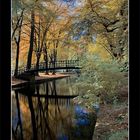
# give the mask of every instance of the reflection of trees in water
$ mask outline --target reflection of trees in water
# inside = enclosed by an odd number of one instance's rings
[[[57,90],[57,94],[61,95],[70,94],[68,95],[73,95],[78,93],[78,89],[75,85],[76,78],[74,77],[67,77],[67,78],[56,80],[49,81],[47,82],[48,84],[48,89],[49,87],[48,91],[48,95],[55,95],[55,91],[53,90]],[[47,91],[46,87],[46,83],[42,83],[41,85],[40,83],[40,93],[42,94],[46,94],[45,92]],[[56,86],[55,88],[53,87]]]
[[[15,91],[15,95],[17,108],[18,121],[16,126],[14,131],[14,128],[12,127],[13,136],[16,140],[17,139],[16,135],[17,135],[19,139],[23,140],[23,133],[22,129],[23,131],[22,126],[21,118],[20,111],[20,106],[18,97],[18,93],[19,92]],[[18,127],[20,130],[20,132],[18,132]]]
[[[41,134],[39,135],[44,136],[45,139],[47,135],[48,136],[49,135],[44,132],[41,130],[45,130],[45,132],[47,127],[47,132],[49,133],[50,137],[50,139],[56,139],[56,134],[60,133],[59,132],[59,130],[63,130],[59,127],[63,127],[61,126],[64,125],[67,121],[66,117],[70,118],[69,114],[66,113],[65,107],[63,107],[63,111],[64,111],[62,114],[62,106],[60,110],[60,104],[59,106],[58,100],[57,98],[50,100],[47,98],[43,99],[45,98],[38,98],[38,103],[35,110],[36,111],[36,115],[39,121],[36,122],[38,122],[38,126],[42,126],[37,128],[39,128],[41,133]],[[56,85],[54,80],[52,83],[53,86],[51,92],[53,93],[50,95],[54,95],[56,96],[57,94],[56,89]],[[46,88],[47,90],[49,86],[47,82],[46,84]],[[37,92],[39,95],[39,86]],[[46,94],[48,93],[46,90]],[[45,125],[45,126],[43,125],[44,123]],[[49,107],[48,105],[49,103]],[[51,105],[52,104],[54,105]]]
[[[63,131],[68,129],[67,127],[71,124],[70,115],[70,114],[67,110],[66,106],[59,105],[59,102],[57,98],[51,99],[46,98],[42,98],[39,96],[40,94],[40,85],[36,85],[35,90],[28,88],[23,90],[24,94],[26,94],[26,96],[19,94],[19,91],[15,91],[16,97],[15,99],[17,103],[18,115],[18,121],[17,125],[18,127],[20,123],[20,130],[19,130],[21,138],[18,137],[17,132],[16,134],[17,129],[12,128],[13,137],[15,140],[17,139],[23,139],[46,140],[55,140],[57,136],[58,133],[62,133],[62,126],[64,127]],[[57,96],[56,84],[55,81],[52,81],[51,86],[47,83],[45,83],[45,93],[47,96],[50,90],[51,94],[52,95]],[[29,115],[23,113],[23,108],[21,108],[20,104],[23,100],[25,105],[27,106],[23,106],[28,110],[27,112],[31,114]],[[36,97],[29,96],[32,94],[37,94],[38,96]],[[18,95],[21,98],[19,99],[18,100]],[[20,116],[22,116],[22,120],[21,118]]]
[[[76,86],[75,85],[76,79],[73,75],[73,77],[67,77],[63,79],[59,79],[57,82],[57,80],[55,81],[57,86],[56,88],[59,94],[61,94],[61,95],[69,93],[69,95],[73,95],[78,93],[78,90]]]
[[[50,140],[53,140],[53,136],[54,134],[52,133],[48,124],[48,100],[47,98],[43,98],[43,100],[39,97],[41,96],[39,96],[36,98],[36,102],[34,102],[34,105],[36,105],[35,109],[36,119],[36,124],[39,137],[41,136],[42,139],[44,139],[49,136]],[[39,85],[36,86],[37,95],[39,95],[40,95],[39,90]],[[48,84],[45,85],[48,86]],[[48,94],[48,92],[45,93]],[[46,88],[47,90],[47,87]]]

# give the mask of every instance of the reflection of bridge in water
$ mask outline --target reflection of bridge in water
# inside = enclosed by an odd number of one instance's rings
[[[43,98],[49,103],[47,104],[52,104],[57,105],[55,104],[62,105],[66,105],[66,106],[70,105],[71,100],[75,97],[79,95],[74,94],[72,95],[67,95],[70,94],[65,91],[62,92],[64,93],[58,93],[58,90],[56,86],[56,81],[54,80],[41,84],[37,84],[33,86],[26,87],[18,89],[15,90],[21,95],[19,95],[19,99],[25,103],[29,103],[28,102],[27,98],[29,97],[33,99],[37,98],[42,99],[40,98],[44,99]],[[60,89],[59,92],[61,92]],[[66,81],[67,83],[67,80]]]
[[[26,100],[26,98],[30,97],[30,98],[34,99],[35,98],[43,99],[43,98],[49,103],[47,104],[52,104],[57,105],[55,104],[62,105],[66,105],[66,106],[70,105],[70,99],[71,101],[74,97],[79,96],[75,94],[73,95],[69,95],[69,93],[60,93],[62,94],[58,93],[60,94],[57,93],[56,82],[54,79],[53,81],[51,81],[44,83],[42,87],[38,84],[34,86],[30,87],[31,86],[27,87],[26,87],[19,89],[15,90],[19,93],[19,97],[22,101]],[[65,91],[63,92],[67,92],[69,91]],[[27,101],[25,101],[26,104]]]
[[[45,98],[46,101],[47,99],[48,105],[50,104],[53,105],[57,105],[57,104],[61,106],[66,106],[64,105],[69,106],[70,105],[70,101],[75,97],[79,95],[36,95],[38,94],[30,95],[26,95],[21,93],[19,96],[19,99],[23,101],[25,103],[27,103],[29,101],[27,100],[29,96],[32,98]]]
[[[16,89],[12,96],[12,102],[14,102],[15,106],[16,114],[13,113],[14,118],[16,118],[16,122],[12,120],[12,134],[15,140],[18,139],[24,140],[29,139],[38,140],[42,139],[43,140],[49,139],[50,140],[55,140],[53,139],[54,133],[56,138],[59,133],[60,135],[60,130],[64,131],[62,126],[65,123],[66,126],[69,127],[71,119],[71,113],[73,112],[70,112],[71,108],[71,102],[72,98],[76,97],[78,95],[68,95],[63,93],[68,93],[66,92],[60,93],[56,87],[56,82],[57,81],[53,80],[40,85],[41,84],[31,85],[20,89]],[[26,137],[28,132],[30,132],[30,136]],[[28,125],[27,129],[25,126],[27,126]],[[23,112],[26,111],[26,113]]]

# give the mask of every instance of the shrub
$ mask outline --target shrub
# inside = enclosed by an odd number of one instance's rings
[[[122,86],[127,86],[128,84],[128,77],[124,76],[124,72],[121,71],[119,63],[113,60],[106,61],[102,60],[97,56],[91,56],[87,55],[87,57],[83,60],[81,62],[82,67],[81,74],[80,78],[79,78],[78,82],[84,89],[84,86],[87,91],[92,89],[92,93],[97,95],[101,97],[101,101],[102,100],[106,102],[112,102],[116,103],[119,91],[120,90]]]

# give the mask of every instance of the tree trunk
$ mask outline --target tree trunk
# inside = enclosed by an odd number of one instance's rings
[[[34,26],[35,18],[34,10],[32,10],[31,13],[31,28],[30,41],[30,45],[28,53],[27,64],[27,69],[30,69],[31,68],[32,56],[33,50],[34,36],[35,24]]]
[[[55,75],[55,60],[53,60],[53,70],[52,74]]]
[[[18,74],[18,68],[19,56],[19,42],[17,46],[16,57],[16,63],[14,75],[16,77]]]
[[[37,56],[36,67],[36,69],[39,70],[39,68],[40,56]],[[37,70],[36,74],[37,77],[39,75]]]
[[[46,67],[46,74],[49,75],[48,70],[48,61],[49,60],[45,61]]]
[[[46,69],[46,75],[50,74],[48,72],[48,60],[47,51],[46,54],[44,56],[45,63]]]
[[[55,70],[56,64],[55,66],[57,59],[57,49],[54,49],[53,52],[53,73],[51,74],[55,75]]]
[[[19,50],[20,46],[21,34],[21,30],[23,19],[23,14],[20,22],[18,35],[18,39],[14,38],[17,46],[16,57],[16,63],[14,75],[16,77],[18,75],[18,71],[19,57]]]

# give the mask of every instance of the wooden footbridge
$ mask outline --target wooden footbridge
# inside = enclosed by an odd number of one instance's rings
[[[18,70],[18,75],[20,75],[26,73],[31,73],[43,71],[49,70],[47,71],[52,70],[61,70],[61,69],[65,70],[63,69],[67,70],[71,70],[76,69],[77,71],[78,72],[81,67],[79,65],[79,60],[59,60],[61,61],[52,62],[48,62],[48,66],[46,69],[46,64],[45,62],[41,62],[38,67],[37,69],[36,65],[31,65],[31,67],[32,68],[28,69],[25,67],[20,67]],[[11,71],[12,77],[14,74],[14,70]]]

